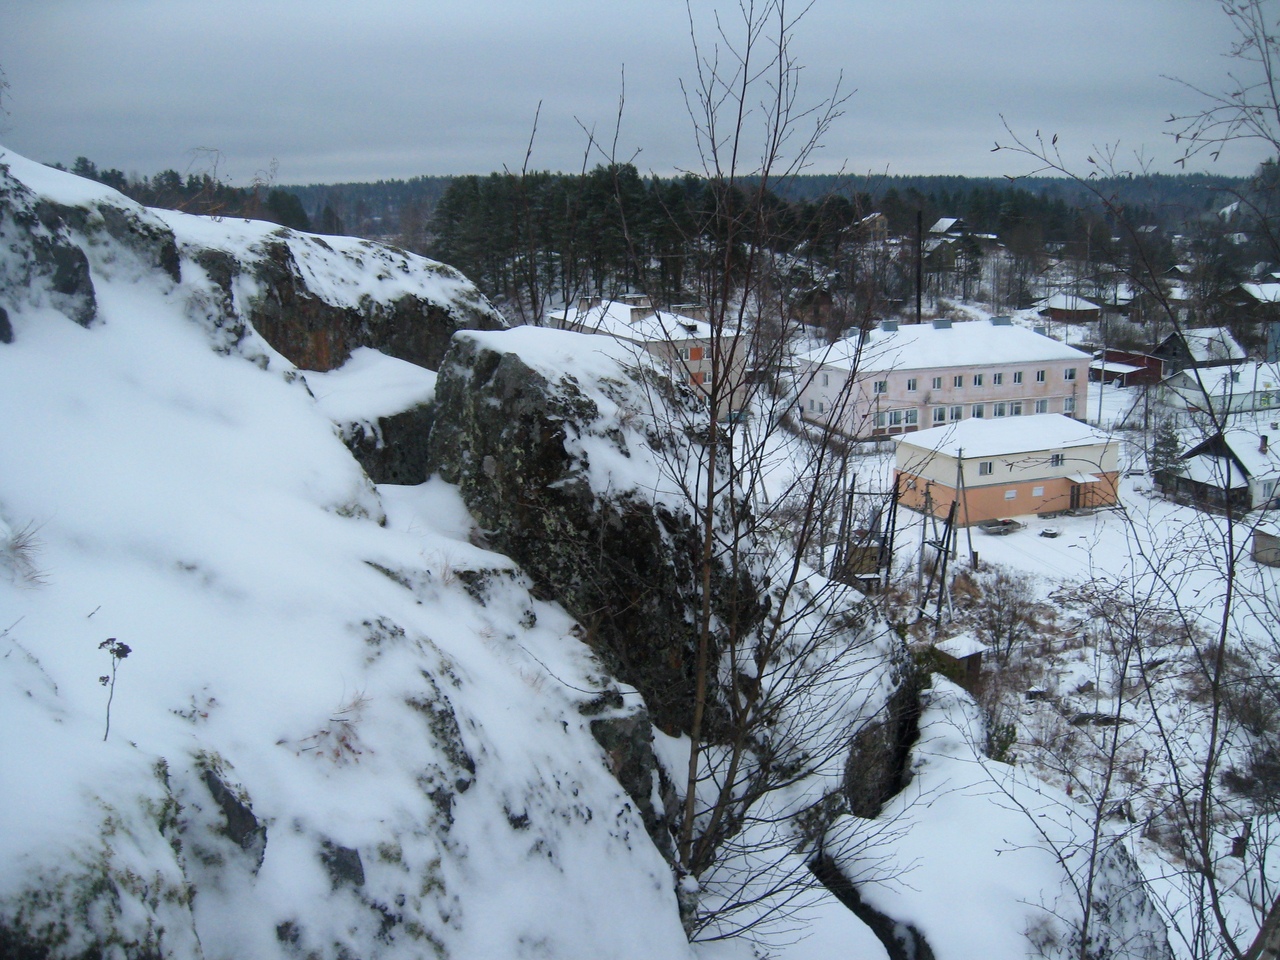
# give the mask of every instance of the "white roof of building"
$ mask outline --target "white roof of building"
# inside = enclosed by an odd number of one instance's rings
[[[989,320],[952,323],[949,328],[938,329],[931,324],[902,324],[896,331],[874,330],[804,354],[799,359],[810,364],[866,373],[962,366],[990,366],[994,364],[1027,363],[1056,360],[1078,360],[1085,364],[1091,359],[1088,354],[1022,327],[992,324]]]
[[[1030,416],[997,418],[971,418],[947,425],[897,437],[899,447],[907,445],[951,457],[959,457],[962,451],[965,459],[994,457],[1073,448],[1110,443],[1110,437],[1081,422],[1059,414],[1043,414]]]
[[[1280,282],[1269,282],[1263,283],[1247,282],[1240,284],[1240,288],[1256,300],[1263,303],[1275,303],[1280,302]]]
[[[1182,390],[1198,390],[1200,384],[1209,396],[1223,397],[1261,392],[1280,391],[1280,365],[1254,362],[1195,368],[1182,371],[1167,379]]]
[[[1099,309],[1099,305],[1081,296],[1067,294],[1059,292],[1037,303],[1037,307],[1042,310],[1053,309],[1071,311],[1093,311]]]
[[[1260,432],[1240,429],[1231,429],[1223,432],[1224,440],[1252,478],[1280,477],[1280,447],[1272,446],[1273,442],[1280,444],[1280,436],[1268,436],[1267,450],[1263,452]]]
[[[1217,360],[1236,359],[1243,360],[1248,355],[1226,327],[1204,327],[1182,331],[1182,336],[1189,352],[1196,361],[1202,363]]]
[[[681,315],[665,309],[642,309],[622,301],[606,300],[585,311],[579,310],[577,306],[566,307],[563,313],[558,313],[557,319],[563,318],[567,326],[593,333],[601,333],[639,343],[680,341],[693,339],[706,340],[712,338],[712,326],[705,321]]]
[[[1199,454],[1177,463],[1176,471],[1179,475],[1193,482],[1228,489],[1236,489],[1248,487],[1248,480],[1230,459],[1214,457],[1208,454]]]
[[[938,642],[934,644],[935,649],[956,659],[963,659],[972,655],[986,652],[990,648],[980,641],[971,633],[965,632]]]
[[[1143,368],[1112,361],[1106,361],[1095,359],[1090,363],[1090,369],[1111,373],[1115,373],[1126,374],[1140,371]]]

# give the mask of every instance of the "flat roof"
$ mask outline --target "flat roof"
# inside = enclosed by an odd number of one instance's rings
[[[878,328],[863,335],[857,335],[802,355],[801,361],[832,368],[867,373],[963,366],[989,367],[995,364],[1028,363],[1073,359],[1088,365],[1091,355],[1026,328],[980,320],[953,323],[940,329],[929,323],[900,325],[896,330],[888,331]]]
[[[1041,414],[1029,416],[996,418],[971,418],[951,424],[896,437],[899,447],[906,445],[952,457],[981,458],[1081,447],[1110,443],[1112,438],[1087,424],[1059,414]]]

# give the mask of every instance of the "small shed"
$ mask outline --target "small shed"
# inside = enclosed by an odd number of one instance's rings
[[[1280,566],[1280,529],[1273,525],[1267,524],[1256,527],[1253,533],[1251,544],[1251,558],[1257,563],[1270,566]]]
[[[1113,386],[1126,387],[1137,381],[1138,377],[1144,372],[1141,367],[1103,359],[1096,359],[1091,362],[1089,369],[1089,378],[1091,382],[1101,382]]]
[[[970,633],[965,632],[941,641],[935,642],[934,647],[943,663],[948,666],[954,665],[960,678],[960,684],[968,690],[974,691],[980,683],[981,676],[982,656],[989,648]]]
[[[1160,358],[1146,353],[1109,349],[1102,350],[1101,359],[1109,365],[1121,365],[1136,369],[1137,373],[1126,373],[1121,386],[1131,386],[1157,383],[1164,377],[1163,362]]]

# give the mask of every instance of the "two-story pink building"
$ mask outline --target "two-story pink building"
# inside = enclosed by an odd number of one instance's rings
[[[876,329],[799,357],[799,398],[804,420],[830,426],[850,437],[872,437],[906,433],[971,419],[994,419],[1052,413],[1083,419],[1087,406],[1089,355],[1000,317],[987,321],[954,322],[943,320],[911,325],[885,321]]]

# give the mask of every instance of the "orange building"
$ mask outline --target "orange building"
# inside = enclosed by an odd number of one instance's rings
[[[1111,506],[1118,503],[1118,444],[1108,436],[1083,423],[1061,415],[1051,414],[999,420],[969,420],[904,436],[897,440],[895,475],[902,505],[945,518],[953,502],[958,503],[956,521],[960,526],[1020,515],[1060,513],[1069,510]]]

